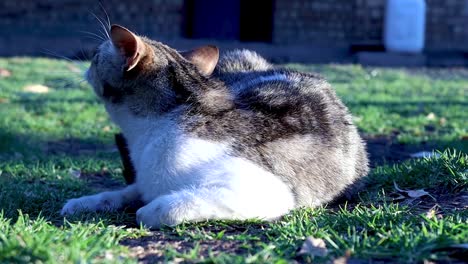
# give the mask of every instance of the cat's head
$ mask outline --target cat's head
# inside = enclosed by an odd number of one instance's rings
[[[160,43],[137,35],[125,28],[114,24],[110,31],[110,40],[104,42],[97,48],[92,59],[91,65],[86,74],[87,79],[94,89],[96,94],[103,100],[108,108],[128,109],[134,114],[143,116],[152,113],[160,113],[165,111],[191,96],[191,87],[206,81],[218,62],[219,52],[215,46],[205,46],[186,52],[179,52]]]

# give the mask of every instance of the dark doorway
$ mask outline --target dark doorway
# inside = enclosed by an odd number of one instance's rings
[[[240,41],[249,41],[270,42],[272,41],[273,21],[273,0],[240,0]]]
[[[192,38],[205,38],[229,40],[271,42],[272,38],[273,20],[273,0],[257,0],[253,1],[243,0],[226,0],[222,1],[216,0],[185,0],[184,5],[184,17],[185,37]]]
[[[239,0],[226,0],[222,1],[218,0],[187,0],[184,2],[185,8],[185,27],[186,37],[193,38],[231,39],[239,39],[240,11]]]

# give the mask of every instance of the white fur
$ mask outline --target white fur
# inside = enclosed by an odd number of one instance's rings
[[[158,227],[162,225],[175,225],[185,221],[196,221],[208,219],[242,219],[253,218],[274,219],[286,213],[294,207],[294,198],[290,189],[276,176],[255,164],[243,158],[232,156],[229,142],[215,142],[190,136],[182,132],[173,118],[169,115],[159,118],[136,118],[123,109],[118,109],[113,106],[106,106],[113,120],[120,126],[129,143],[132,162],[136,166],[137,182],[127,189],[135,190],[147,205],[137,211],[137,220],[149,227]],[[82,210],[96,210],[101,207],[104,200],[113,205],[106,209],[114,209],[126,201],[119,195],[127,193],[126,198],[131,191],[125,189],[122,191],[112,192],[112,196],[106,193],[70,200],[62,210],[62,214],[73,213]]]
[[[94,195],[86,196],[75,199],[70,199],[64,206],[61,211],[61,215],[73,214],[80,211],[112,211],[116,210],[120,208],[129,202],[133,201],[138,199],[139,194],[136,185],[131,185],[121,190],[114,191],[104,192]]]

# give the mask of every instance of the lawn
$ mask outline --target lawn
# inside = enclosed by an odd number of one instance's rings
[[[156,231],[145,230],[134,222],[134,207],[123,212],[99,214],[89,213],[65,219],[58,214],[66,199],[124,186],[118,151],[113,144],[113,134],[119,131],[110,122],[103,108],[81,76],[87,64],[48,59],[8,58],[0,61],[0,263],[87,263],[176,261],[230,263],[268,263],[349,261],[356,264],[374,261],[399,263],[438,262],[460,262],[467,256],[468,228],[468,69],[395,69],[367,68],[351,65],[287,65],[301,70],[319,72],[329,80],[355,116],[355,121],[368,143],[373,168],[368,178],[368,186],[350,201],[342,201],[319,208],[297,210],[272,224],[255,219],[247,222],[215,221],[183,225]],[[413,153],[435,150],[429,158],[411,159]],[[318,245],[301,248],[307,238],[318,240]]]

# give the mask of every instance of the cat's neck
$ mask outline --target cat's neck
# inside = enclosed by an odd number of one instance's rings
[[[137,116],[124,106],[106,105],[106,109],[114,123],[119,126],[130,147],[136,144],[142,139],[154,136],[155,133],[164,133],[164,131],[177,126],[174,118],[173,118],[177,111],[171,113],[167,113],[161,116]]]
[[[127,141],[129,146],[134,145],[138,138],[146,134],[150,130],[153,123],[149,121],[147,117],[137,117],[131,113],[126,107],[106,104],[106,109],[111,119],[121,130]]]

